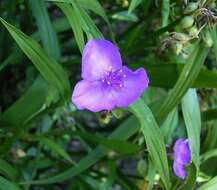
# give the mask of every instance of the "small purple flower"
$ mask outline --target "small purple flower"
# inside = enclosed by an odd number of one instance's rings
[[[188,141],[189,140],[181,138],[177,140],[174,146],[174,159],[173,168],[175,175],[182,179],[185,179],[186,175],[185,166],[189,164],[191,159],[191,154],[189,146]]]
[[[116,107],[126,107],[137,99],[148,86],[149,80],[147,75],[144,69],[140,68],[134,72],[127,68],[126,66],[122,66],[121,56],[119,52],[118,48],[109,41],[100,39],[95,39],[89,41],[86,45],[83,52],[82,57],[82,80],[78,82],[74,89],[72,96],[72,102],[76,105],[78,109],[87,109],[91,111],[96,112],[104,110],[111,110]]]

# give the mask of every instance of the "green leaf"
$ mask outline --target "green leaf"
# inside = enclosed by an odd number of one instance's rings
[[[211,179],[211,180],[204,184],[196,190],[216,190],[217,184],[217,176]]]
[[[55,176],[45,179],[40,179],[42,180],[24,182],[21,184],[48,184],[60,182],[71,178],[81,173],[86,170],[102,158],[108,153],[108,149],[103,146],[100,145],[85,157],[78,163],[74,166],[70,168],[62,173],[58,174]],[[109,139],[113,139],[124,140],[128,138],[137,132],[139,128],[136,118],[132,117],[128,119],[113,132],[109,137]]]
[[[156,173],[156,168],[152,161],[151,160],[150,158],[149,160],[148,164],[149,162],[148,170],[147,179],[148,181],[147,190],[152,190],[154,185]]]
[[[40,37],[42,40],[43,46],[47,53],[53,57],[57,60],[59,60],[60,56],[60,50],[58,41],[57,36],[49,17],[44,0],[40,0],[36,1],[34,0],[30,0],[29,3],[38,26]]]
[[[21,126],[26,122],[36,115],[36,114],[44,109],[47,96],[48,96],[48,86],[46,82],[41,78],[39,77],[33,84],[24,94],[20,99],[19,99],[1,115],[0,119],[2,124],[7,126]],[[31,106],[28,105],[31,103]]]
[[[103,37],[103,36],[93,21],[87,13],[86,10],[83,9],[80,5],[80,4],[75,1],[71,0],[70,0],[75,10],[77,15],[80,19],[80,20],[82,27],[88,38],[89,39],[95,38],[98,39],[102,39]]]
[[[217,29],[215,25],[212,30],[210,32],[211,37],[213,42],[215,43],[213,43],[214,49],[214,53],[216,61],[217,61]]]
[[[170,0],[163,0],[162,3],[162,14],[161,12],[162,16],[162,27],[164,27],[168,25],[169,21],[170,7]]]
[[[185,180],[184,185],[182,189],[185,190],[195,189],[194,188],[196,183],[197,171],[197,167],[196,169],[195,164],[191,163],[193,164],[191,164],[188,166],[187,166],[186,170],[187,176]]]
[[[114,19],[126,21],[129,21],[134,22],[138,21],[138,19],[136,15],[127,11],[123,11],[115,13],[112,15],[113,20]]]
[[[38,43],[13,26],[8,23],[3,19],[0,16],[0,20],[2,23],[7,29],[19,46],[28,57],[33,63],[47,82],[51,85],[56,88],[61,95],[68,98],[70,94],[70,88],[69,81],[65,72],[61,66],[53,59],[49,57],[48,56],[39,45]]]
[[[137,145],[129,142],[117,140],[112,140],[102,137],[94,135],[92,135],[88,133],[80,132],[72,132],[75,134],[83,138],[103,145],[110,149],[117,151],[119,153],[124,155],[133,154],[137,153],[140,149],[141,148]]]
[[[57,4],[62,11],[63,11],[67,18],[70,24],[72,29],[77,43],[81,53],[82,53],[84,45],[84,37],[82,29],[82,27],[79,15],[77,13],[74,8],[70,5],[62,3],[57,3]]]
[[[166,147],[164,141],[163,135],[162,135],[159,127],[156,122],[154,117],[150,109],[146,106],[142,100],[143,99],[140,99],[135,102],[129,106],[130,110],[133,112],[140,122],[142,132],[145,138],[146,143],[148,151],[153,162],[163,182],[167,190],[170,186],[168,160],[167,161]]]
[[[87,9],[90,9],[91,10],[102,17],[107,23],[108,25],[109,23],[109,21],[103,8],[97,0],[79,0],[79,4],[83,7]]]
[[[158,110],[156,114],[156,118],[158,121],[164,118],[180,101],[188,89],[193,83],[197,77],[204,62],[206,58],[208,53],[208,49],[199,44],[200,45],[197,45],[194,51],[187,62],[182,71],[174,87],[169,94],[166,99]]]
[[[178,113],[177,108],[174,108],[168,115],[166,119],[160,128],[165,140],[166,145],[167,144],[171,144],[172,142],[173,136],[172,136],[174,131],[176,128],[178,124]]]
[[[142,3],[142,0],[131,0],[131,1],[128,11],[131,12],[141,3]]]
[[[0,176],[0,190],[21,190],[15,183],[11,182],[4,178]]]
[[[100,4],[97,0],[79,0],[79,4],[86,9],[89,9],[99,15],[107,22],[108,22],[108,19],[104,10]],[[45,0],[48,1],[52,2],[67,3],[72,4],[72,1],[70,0]]]
[[[67,152],[65,150],[52,140],[42,136],[38,137],[37,140],[39,140],[42,144],[47,145],[50,149],[52,151],[60,156],[71,163],[73,163],[72,159],[71,158]]]
[[[184,68],[184,64],[146,64],[143,62],[138,63],[140,64],[136,64],[131,68],[137,68],[141,66],[144,66],[147,71],[148,75],[150,79],[150,86],[159,87],[172,88],[176,83],[178,79]],[[201,69],[197,77],[194,82],[190,86],[190,87],[199,88],[217,88],[217,83],[215,82],[217,79],[217,72],[208,70],[206,69]],[[170,76],[169,78],[166,76]]]
[[[208,151],[201,155],[200,159],[202,163],[213,157],[217,157],[217,149],[213,149],[209,151]]]
[[[11,180],[15,180],[18,176],[18,171],[12,166],[7,162],[4,160],[0,159],[0,173],[11,179]]]
[[[199,156],[200,150],[200,142],[201,122],[200,110],[197,94],[195,89],[189,89],[185,95],[182,100],[182,110],[187,131],[190,149],[191,151],[191,158],[195,165],[196,165],[197,169],[199,169],[199,164],[200,160]]]

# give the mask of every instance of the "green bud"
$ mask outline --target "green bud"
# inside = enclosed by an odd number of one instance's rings
[[[194,38],[198,38],[198,36],[199,32],[200,32],[196,26],[191,27],[188,31],[190,36]]]
[[[193,12],[194,11],[198,8],[198,3],[196,2],[190,2],[190,4],[189,2],[187,6],[184,10],[184,14],[188,14]]]
[[[193,25],[194,21],[193,17],[191,16],[186,16],[182,19],[181,23],[181,27],[184,29],[189,28]]]

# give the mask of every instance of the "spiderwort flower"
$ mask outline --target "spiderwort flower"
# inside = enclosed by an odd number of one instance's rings
[[[174,146],[174,157],[173,168],[175,175],[182,179],[185,179],[186,175],[185,166],[189,164],[191,159],[191,153],[189,147],[188,140],[186,139],[181,138],[177,140]]]
[[[85,46],[82,56],[82,72],[81,76],[83,80],[77,83],[74,89],[72,96],[72,102],[76,105],[78,109],[87,109],[91,111],[96,112],[104,110],[111,110],[116,107],[126,107],[137,99],[148,86],[149,80],[147,74],[143,68],[139,68],[134,72],[125,66],[122,66],[122,62],[120,54],[118,48],[113,44],[109,41],[100,39],[95,39],[89,41]]]

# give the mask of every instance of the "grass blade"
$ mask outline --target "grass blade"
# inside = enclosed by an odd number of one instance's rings
[[[0,190],[21,190],[15,183],[11,182],[4,178],[0,176]]]
[[[33,63],[47,82],[58,90],[61,95],[68,98],[70,94],[70,90],[69,81],[65,72],[61,66],[53,59],[49,57],[48,56],[39,45],[38,43],[13,26],[6,22],[4,19],[0,18],[0,20],[2,23],[7,29],[19,46],[28,57]]]
[[[82,53],[84,45],[84,38],[83,34],[82,27],[79,16],[72,6],[70,4],[58,3],[57,2],[57,6],[63,11],[69,22],[73,31],[74,35],[80,51]]]
[[[6,176],[12,180],[15,180],[18,176],[18,171],[12,166],[7,162],[4,160],[0,159],[0,173]]]
[[[58,41],[56,33],[51,22],[48,14],[47,11],[44,0],[40,0],[36,1],[34,0],[30,0],[29,3],[38,26],[40,37],[42,41],[44,49],[46,50],[48,54],[55,58],[57,60],[59,60],[60,56],[60,50]]]
[[[139,99],[131,105],[130,106],[130,110],[133,112],[140,122],[142,132],[145,138],[147,148],[150,154],[150,156],[163,182],[166,189],[169,189],[170,184],[169,175],[169,170],[167,156],[166,151],[166,147],[164,141],[163,135],[161,133],[160,128],[159,128],[151,111],[144,103],[141,99]]]
[[[199,104],[197,94],[195,89],[189,89],[185,95],[182,100],[182,110],[187,131],[190,149],[191,151],[191,158],[195,165],[196,165],[197,169],[199,169],[199,164],[200,160],[199,156],[200,152],[200,140],[201,124],[201,120]]]
[[[77,165],[72,167],[65,171],[64,172],[52,177],[35,181],[30,181],[22,183],[23,184],[48,184],[60,182],[71,178],[81,173],[86,170],[107,154],[108,150],[108,149],[100,145],[89,154],[80,161]],[[137,132],[139,128],[139,126],[135,117],[132,117],[128,119],[113,132],[109,137],[109,139],[113,139],[124,140],[128,138]]]
[[[206,58],[209,50],[201,45],[197,45],[195,49],[190,58],[186,64],[174,87],[167,97],[166,99],[161,106],[156,114],[156,119],[159,121],[167,115],[180,101],[188,89],[193,83],[197,77],[204,62]]]
[[[211,180],[204,184],[196,190],[216,190],[217,184],[217,176],[211,179]]]

